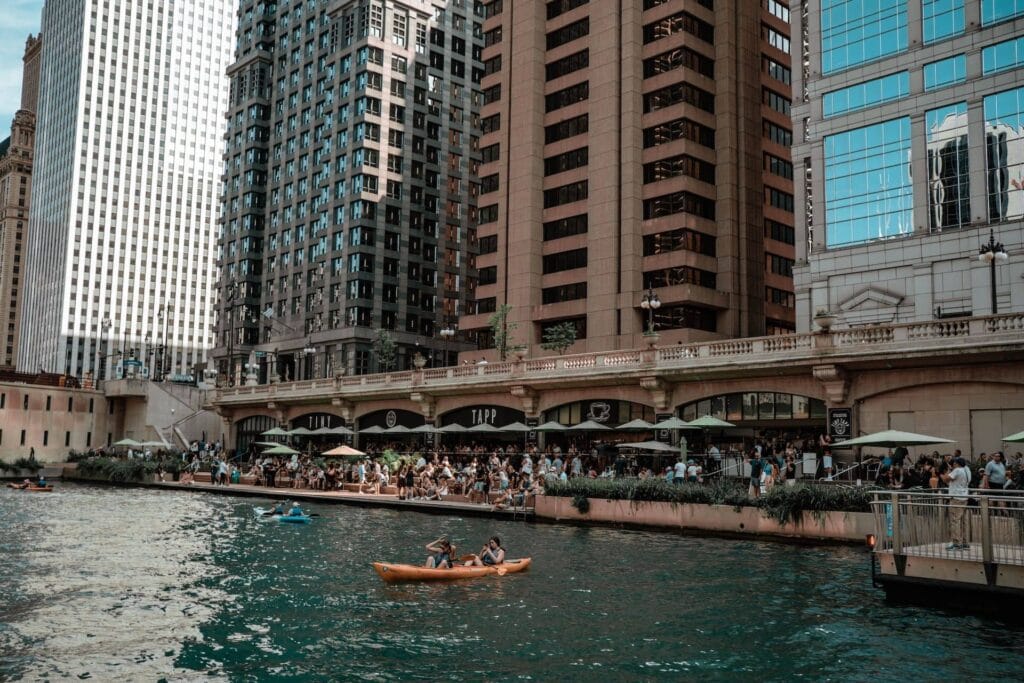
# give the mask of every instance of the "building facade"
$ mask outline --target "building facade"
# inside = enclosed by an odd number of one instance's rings
[[[793,34],[803,37],[796,44],[793,117],[798,136],[792,152],[797,168],[797,320],[800,330],[807,330],[815,313],[824,309],[838,316],[838,327],[1024,311],[1024,230],[1024,4],[1010,0],[890,0],[872,3],[831,0],[804,0],[792,13]],[[983,250],[997,257],[978,259]]]
[[[36,120],[35,113],[38,94],[41,38],[31,36],[27,39],[23,63],[22,94],[20,107],[15,116],[10,137],[0,145],[0,367],[6,366],[13,367],[16,363],[21,315],[21,301],[24,290],[24,246],[30,206],[33,154]]]
[[[789,9],[777,0],[744,1],[664,0],[513,2],[498,0],[485,4],[479,243],[479,282],[471,310],[461,320],[462,331],[483,348],[492,346],[490,315],[506,306],[516,343],[528,346],[536,356],[551,327],[569,322],[576,330],[576,352],[639,347],[649,322],[641,303],[649,291],[660,301],[652,322],[664,343],[749,336],[795,330],[791,275],[794,253],[790,104]]]
[[[199,0],[187,3],[139,3],[126,0],[48,0],[43,8],[42,31],[47,40],[42,56],[32,198],[35,209],[29,218],[24,305],[18,366],[103,379],[121,374],[164,375],[185,372],[204,361],[213,340],[214,255],[223,148],[223,116],[227,109],[227,71],[236,21],[236,3],[231,0]]]
[[[419,0],[282,3],[241,0],[235,59],[229,70],[231,88],[218,259],[220,278],[216,356],[222,382],[281,381],[407,368],[418,351],[433,365],[450,363],[458,346],[440,331],[452,329],[474,292],[473,264],[478,183],[482,18],[472,2]]]

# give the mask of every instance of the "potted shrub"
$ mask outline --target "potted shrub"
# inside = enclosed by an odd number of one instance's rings
[[[838,318],[836,314],[830,311],[826,308],[819,308],[816,312],[813,319],[817,326],[824,332],[828,332]]]

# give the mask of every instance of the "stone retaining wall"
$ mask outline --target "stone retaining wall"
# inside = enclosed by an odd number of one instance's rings
[[[818,513],[804,512],[801,522],[781,525],[774,519],[765,516],[760,508],[717,505],[680,504],[664,502],[641,502],[625,500],[589,499],[590,507],[587,514],[580,514],[572,505],[572,499],[567,497],[539,496],[536,501],[535,514],[538,519],[587,522],[598,524],[615,524],[695,530],[742,535],[761,535],[860,543],[864,543],[866,535],[874,532],[874,522],[871,513],[835,512]]]

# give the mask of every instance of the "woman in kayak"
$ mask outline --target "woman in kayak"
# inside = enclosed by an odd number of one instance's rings
[[[492,536],[478,555],[474,555],[472,560],[466,562],[464,566],[485,566],[500,565],[505,561],[506,551],[502,548],[500,538],[496,536]]]
[[[427,545],[425,549],[434,554],[427,558],[425,565],[428,568],[448,569],[453,568],[454,548],[449,541],[444,536]]]

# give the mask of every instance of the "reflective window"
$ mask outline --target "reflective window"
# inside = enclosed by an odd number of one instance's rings
[[[922,0],[923,40],[925,44],[963,33],[965,26],[964,0]]]
[[[823,116],[828,117],[873,106],[882,103],[902,98],[909,95],[909,72],[905,71],[864,82],[825,94],[823,98]]]
[[[981,18],[983,26],[1006,20],[1015,17],[1024,13],[1024,0],[982,0],[981,7]]]
[[[958,228],[970,222],[967,103],[960,103],[925,112],[928,173],[929,222],[931,231]]]
[[[982,51],[983,75],[987,75],[1004,70],[1017,67],[1024,63],[1024,36],[985,47]]]
[[[965,55],[956,55],[956,56],[924,65],[924,87],[926,91],[940,88],[966,81],[966,60]]]
[[[823,0],[821,12],[822,52],[822,70],[825,75],[906,50],[908,46],[907,11],[907,0]]]
[[[826,244],[829,248],[912,233],[912,193],[910,171],[911,149],[910,118],[903,117],[825,137]]]
[[[989,202],[989,217],[992,222],[1024,215],[1024,154],[1024,87],[988,96],[984,99],[987,187]]]

